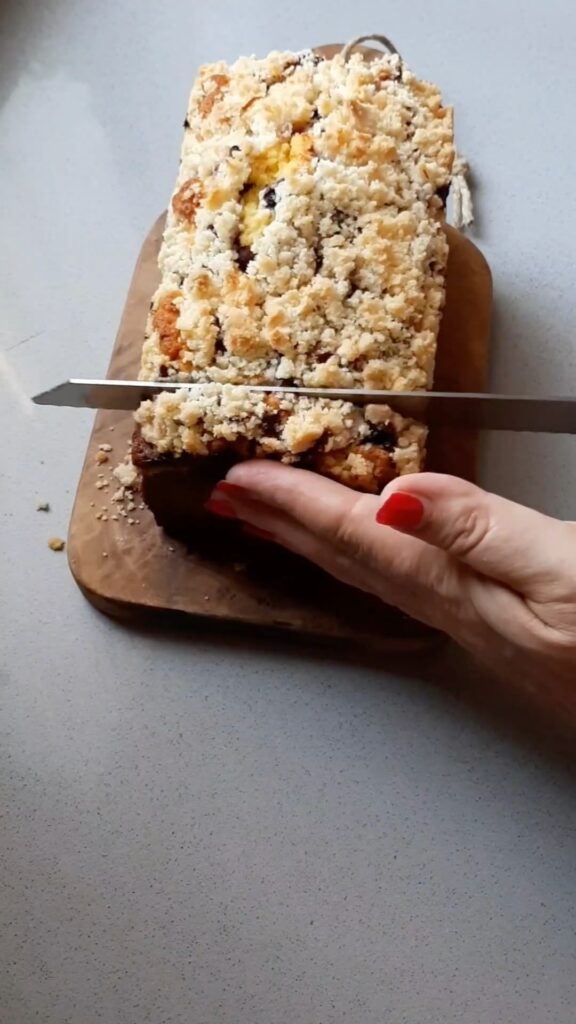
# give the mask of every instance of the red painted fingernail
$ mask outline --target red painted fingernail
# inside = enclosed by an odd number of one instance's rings
[[[205,509],[210,512],[218,516],[226,518],[237,518],[237,514],[231,505],[227,501],[214,498],[210,498],[205,504]]]
[[[275,539],[273,534],[254,525],[247,523],[242,526],[243,532],[251,536],[267,541],[274,541]]]
[[[236,496],[240,497],[246,493],[244,488],[224,480],[218,483],[215,488],[215,493],[219,492],[230,495],[232,497]]]
[[[384,503],[376,515],[376,521],[380,524],[390,526],[402,530],[410,531],[415,529],[420,525],[425,511],[423,502],[418,498],[410,494],[399,491],[393,493]]]

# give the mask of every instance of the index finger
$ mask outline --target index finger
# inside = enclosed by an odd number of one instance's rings
[[[251,511],[255,514],[255,524],[272,533],[279,542],[318,562],[340,579],[346,578],[341,568],[345,563],[347,582],[377,594],[385,601],[424,621],[448,630],[453,622],[465,616],[465,602],[460,574],[445,554],[417,538],[399,535],[396,530],[377,524],[376,513],[381,504],[381,496],[359,493],[317,474],[265,460],[237,464],[229,473],[226,480],[243,490],[233,500],[242,516],[250,521]]]
[[[244,489],[252,500],[261,502],[280,513],[293,519],[318,536],[334,539],[340,536],[350,521],[360,511],[367,518],[374,517],[381,501],[377,496],[358,493],[318,474],[267,460],[254,460],[235,465],[228,473],[227,480],[235,485]]]

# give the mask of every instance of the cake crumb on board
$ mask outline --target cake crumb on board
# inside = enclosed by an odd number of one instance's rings
[[[133,488],[138,478],[138,472],[136,468],[133,464],[129,456],[113,470],[113,475],[120,484],[122,486],[126,488]]]
[[[58,537],[53,537],[48,540],[48,546],[51,550],[56,551],[62,551],[65,547],[65,541]]]

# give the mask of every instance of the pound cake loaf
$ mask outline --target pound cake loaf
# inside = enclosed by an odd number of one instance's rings
[[[140,376],[146,380],[173,379],[207,385],[200,390],[162,395],[138,409],[133,456],[143,475],[143,489],[155,463],[165,473],[183,457],[188,467],[203,462],[201,478],[210,478],[209,463],[257,456],[304,464],[360,490],[377,491],[396,474],[422,469],[426,429],[377,406],[361,409],[332,400],[257,394],[227,385],[273,384],[295,386],[412,390],[430,387],[443,300],[447,251],[443,214],[454,158],[451,108],[443,107],[437,87],[416,79],[396,53],[367,61],[358,53],[326,59],[310,53],[272,53],[265,59],[243,58],[230,66],[222,62],[201,68],[190,98],[178,177],[169,209],[159,259],[161,281],[150,306]]]

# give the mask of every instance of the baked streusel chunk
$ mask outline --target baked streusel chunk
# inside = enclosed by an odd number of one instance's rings
[[[230,66],[221,62],[201,68],[193,88],[186,117],[180,169],[168,213],[159,260],[162,281],[151,301],[140,378],[241,385],[263,383],[299,386],[411,390],[430,387],[444,293],[447,246],[444,230],[444,206],[454,158],[451,109],[443,106],[437,87],[416,79],[396,53],[365,61],[360,54],[324,60],[313,52],[273,53],[264,59],[242,58]],[[206,456],[228,444],[239,457],[264,456],[307,464],[363,490],[378,490],[397,473],[422,469],[426,430],[396,417],[391,440],[366,411],[326,400],[283,399],[279,410],[242,392],[232,419],[228,414],[232,397],[220,388],[195,398],[164,394],[138,411],[139,436],[161,454]]]

